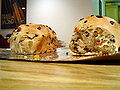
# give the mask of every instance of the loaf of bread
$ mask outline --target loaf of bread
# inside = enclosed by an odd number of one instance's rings
[[[119,23],[117,23],[114,19],[104,16],[99,16],[91,15],[91,16],[80,19],[80,20],[76,26],[74,30],[74,34],[73,34],[70,42],[69,47],[73,54],[77,54],[76,55],[89,53],[94,54],[108,54],[106,55],[111,54],[118,52],[120,45],[120,27]]]
[[[54,52],[56,51],[58,40],[56,34],[51,28],[46,25],[38,24],[25,24],[21,25],[16,29],[13,31],[12,35],[8,40],[9,44],[10,42],[10,47],[13,52],[20,53],[39,53],[41,54]]]

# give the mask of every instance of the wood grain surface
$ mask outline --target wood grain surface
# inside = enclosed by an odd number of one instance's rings
[[[46,63],[32,62],[16,61],[4,60],[0,60],[0,90],[87,90],[85,89],[92,90],[120,90],[120,65],[103,65],[85,64],[78,64],[52,63]]]

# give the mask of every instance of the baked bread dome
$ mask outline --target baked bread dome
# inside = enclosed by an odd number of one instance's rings
[[[80,19],[80,20],[76,26],[74,30],[74,34],[73,34],[70,42],[69,47],[73,54],[83,54],[90,53],[95,54],[93,53],[98,54],[112,54],[118,52],[118,50],[120,46],[120,27],[119,23],[118,23],[113,19],[106,16],[99,16],[91,15],[91,16]]]
[[[9,44],[10,42],[10,47],[13,52],[20,53],[41,53],[39,54],[48,53],[55,52],[57,47],[58,40],[56,34],[51,28],[46,25],[38,24],[22,24],[24,25],[20,25],[17,29],[13,31],[12,35],[8,40]]]

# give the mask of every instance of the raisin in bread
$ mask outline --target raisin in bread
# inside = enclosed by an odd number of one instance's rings
[[[43,54],[44,53],[48,53],[55,52],[57,47],[58,40],[56,36],[56,34],[51,28],[46,25],[38,24],[22,24],[24,25],[20,25],[17,29],[13,31],[12,35],[8,40],[9,44],[10,42],[10,47],[13,52],[20,53],[39,53]]]
[[[118,50],[120,46],[120,27],[119,23],[117,23],[114,19],[104,16],[97,16],[91,15],[91,16],[80,19],[80,20],[76,26],[74,30],[74,35],[73,33],[72,38],[70,42],[69,47],[73,54],[84,54],[88,53],[95,54],[112,54],[118,52]]]

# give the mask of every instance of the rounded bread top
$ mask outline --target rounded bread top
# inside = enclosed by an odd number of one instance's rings
[[[52,36],[56,35],[56,34],[51,28],[46,25],[38,24],[24,24],[20,25],[15,31],[14,29],[13,34],[14,32],[18,32],[22,34],[23,33],[30,34],[28,35],[35,34],[40,35],[38,34],[42,35],[41,34],[45,35],[50,34]]]

